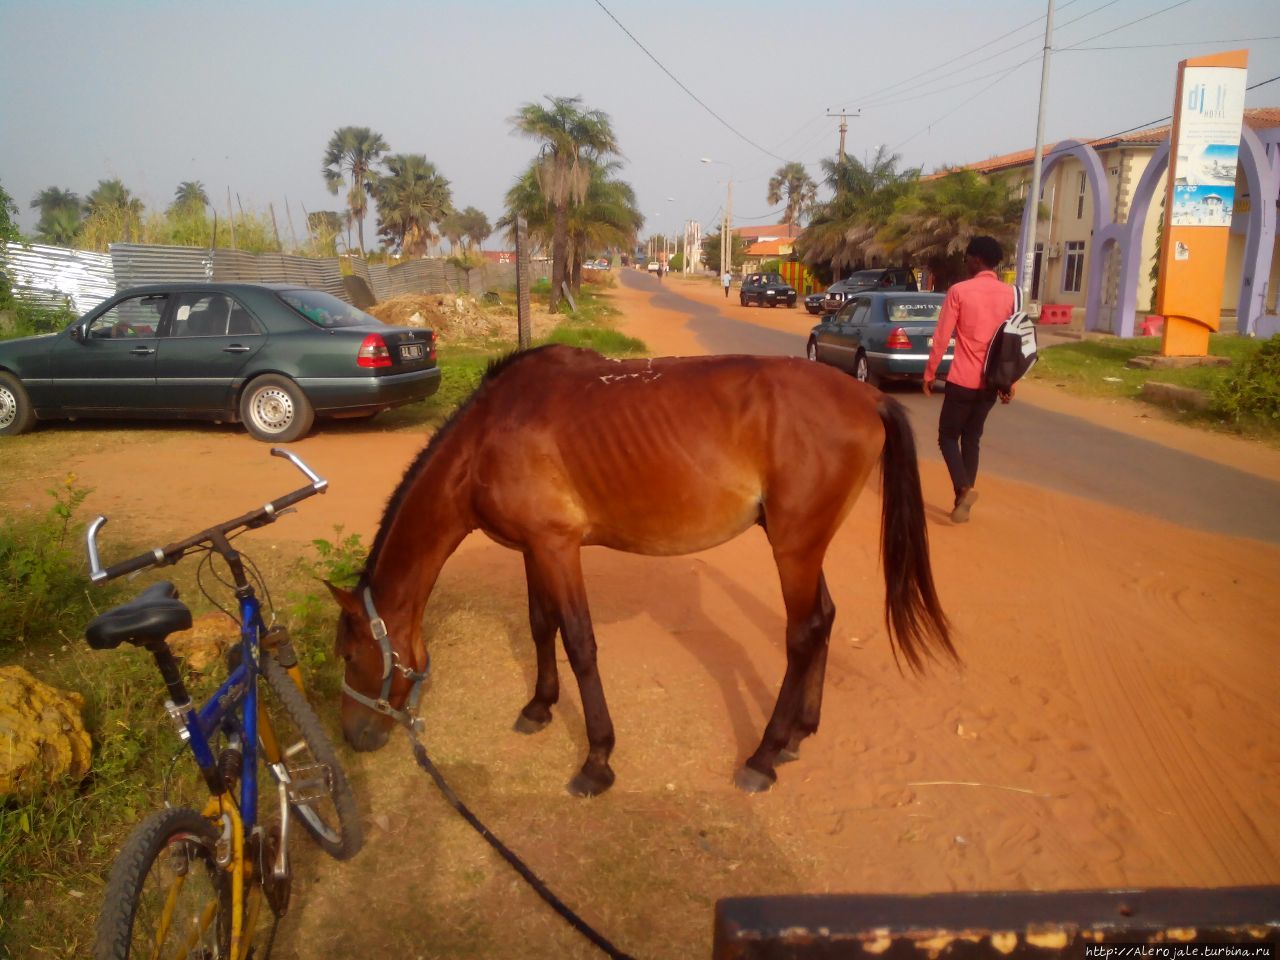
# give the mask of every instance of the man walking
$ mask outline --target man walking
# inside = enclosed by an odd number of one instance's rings
[[[723,274],[721,278],[725,298],[728,298],[731,282],[731,274],[727,269]]]
[[[965,260],[971,278],[951,286],[946,296],[934,336],[934,341],[924,374],[923,391],[931,396],[932,384],[939,365],[953,335],[957,344],[949,371],[939,421],[939,445],[954,488],[955,502],[951,517],[954,523],[966,523],[977,496],[975,486],[978,470],[980,441],[986,419],[997,398],[997,392],[984,383],[984,365],[987,349],[1002,323],[1014,312],[1014,288],[999,281],[994,271],[1004,257],[1000,242],[989,236],[975,237],[967,246]],[[1001,402],[1008,403],[1012,393],[998,395]]]

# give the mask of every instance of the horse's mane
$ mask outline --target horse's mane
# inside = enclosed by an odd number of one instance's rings
[[[366,584],[368,576],[375,567],[393,521],[409,491],[418,477],[454,427],[465,415],[475,402],[500,375],[515,364],[522,362],[547,349],[550,344],[524,351],[513,351],[490,361],[478,385],[435,433],[409,466],[388,500],[359,582],[361,588]]]

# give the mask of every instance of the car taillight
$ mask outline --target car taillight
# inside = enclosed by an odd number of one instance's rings
[[[428,355],[430,360],[434,361],[437,360],[437,335],[435,331],[431,329],[430,334],[430,345]]]
[[[359,367],[368,368],[387,367],[393,365],[389,350],[381,335],[377,334],[370,334],[364,338],[357,355],[357,363]]]
[[[887,348],[902,349],[909,349],[912,345],[909,337],[902,328],[895,328],[888,337],[885,344]]]

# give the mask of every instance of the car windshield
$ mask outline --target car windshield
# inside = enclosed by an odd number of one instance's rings
[[[931,321],[936,323],[940,313],[942,302],[901,300],[903,301],[890,301],[886,306],[890,321]]]
[[[329,294],[311,289],[301,288],[280,291],[276,293],[287,305],[313,324],[326,329],[377,323],[376,319],[339,299]]]
[[[780,285],[784,283],[780,275],[772,273],[770,274],[766,274],[763,281],[768,284],[773,284]]]
[[[850,287],[871,286],[877,283],[883,271],[879,270],[858,271],[843,281],[843,285]]]

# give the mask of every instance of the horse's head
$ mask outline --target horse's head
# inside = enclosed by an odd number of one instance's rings
[[[341,722],[345,739],[355,750],[370,751],[383,747],[397,722],[413,727],[413,714],[426,670],[425,650],[418,651],[408,622],[383,621],[373,605],[372,593],[363,582],[352,591],[325,582],[341,610],[337,628],[336,651],[344,662],[344,677],[341,707]]]

